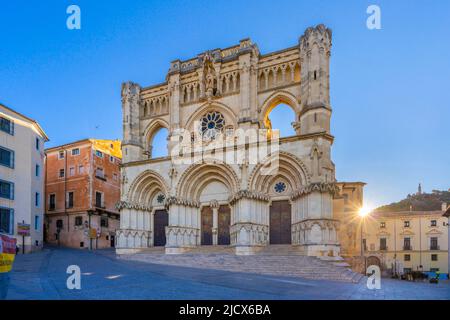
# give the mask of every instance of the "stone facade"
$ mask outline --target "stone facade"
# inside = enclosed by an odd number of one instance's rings
[[[331,31],[322,24],[307,29],[295,46],[268,54],[260,54],[257,45],[246,38],[234,47],[204,52],[187,61],[176,60],[171,63],[166,82],[149,87],[142,87],[136,83],[128,82],[122,85],[123,133],[122,151],[123,155],[121,201],[118,205],[121,215],[120,229],[117,233],[117,253],[137,252],[160,243],[159,228],[164,227],[166,253],[180,253],[204,243],[212,244],[229,243],[238,254],[251,254],[272,243],[289,243],[311,256],[337,256],[341,253],[338,237],[339,223],[333,216],[333,200],[340,193],[335,178],[335,168],[331,158],[331,148],[334,138],[330,132],[331,109],[329,91],[329,64],[331,45]],[[281,103],[291,107],[295,114],[295,120],[292,125],[296,132],[294,136],[277,139],[277,131],[270,126],[269,113]],[[168,157],[152,158],[152,139],[160,128],[168,128]],[[235,143],[250,132],[256,132],[258,142]],[[259,152],[265,137],[270,139],[263,157]],[[224,141],[233,146],[228,148],[216,143]],[[187,156],[192,161],[180,161]],[[256,150],[255,157],[247,156]],[[161,215],[167,213],[167,222]]]

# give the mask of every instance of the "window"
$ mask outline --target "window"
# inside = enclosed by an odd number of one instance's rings
[[[83,165],[79,165],[78,169],[78,173],[80,174],[84,174],[84,166]]]
[[[56,195],[54,194],[50,194],[49,197],[49,210],[55,210],[56,204]]]
[[[14,122],[11,121],[11,120],[1,117],[0,118],[0,130],[7,133],[11,135],[14,135]]]
[[[97,168],[96,171],[96,177],[103,179],[105,178],[104,175],[104,173],[103,168]]]
[[[40,216],[36,215],[35,214],[34,225],[34,229],[37,231],[41,230],[40,229]]]
[[[40,167],[37,163],[35,166],[35,176],[38,177],[40,176]]]
[[[63,220],[61,219],[59,219],[56,221],[56,225],[57,229],[63,229]]]
[[[65,170],[64,169],[60,169],[59,172],[59,176],[60,178],[64,178],[65,174]]]
[[[75,174],[75,167],[70,167],[69,170],[69,176],[74,176]]]
[[[66,204],[66,208],[73,208],[74,204],[74,192],[69,192],[67,193]]]
[[[0,165],[2,165],[10,168],[14,168],[14,151],[1,147],[0,148]]]
[[[363,239],[363,250],[366,251],[367,251],[367,244],[366,239]]]
[[[212,111],[213,112],[209,112],[202,117],[201,122],[201,133],[203,137],[203,139],[208,140],[216,139],[215,138],[222,130],[225,124],[225,122],[224,118],[222,114],[218,112]]]
[[[58,158],[60,159],[64,159],[65,155],[64,156],[64,151],[60,151],[59,154]]]
[[[430,272],[439,272],[440,269],[438,268],[430,268]]]
[[[0,232],[6,233],[9,234],[13,234],[14,232],[14,210],[9,208],[0,207]]]
[[[74,156],[81,154],[80,153],[80,149],[78,148],[74,149],[73,148],[71,152],[72,156]]]
[[[84,242],[80,242],[80,248],[83,248],[84,246]]]
[[[380,238],[380,250],[387,250],[386,239],[387,238]]]
[[[75,219],[75,226],[82,226],[83,222],[82,216],[76,216]]]
[[[380,222],[380,228],[385,228],[386,227],[386,223],[384,222]]]
[[[96,207],[102,208],[104,207],[103,198],[103,194],[100,192],[96,192]]]
[[[405,254],[404,257],[404,261],[411,261],[411,258],[410,254]]]
[[[405,237],[404,239],[404,243],[403,250],[412,250],[411,245],[411,239],[409,237]]]
[[[115,173],[113,173],[113,180],[116,181],[118,180],[118,175]]]
[[[108,218],[106,217],[101,217],[101,222],[100,220],[101,227],[106,227],[107,229],[108,225]]]
[[[40,142],[39,138],[36,137],[35,142],[35,144],[36,150],[40,150]]]
[[[412,271],[412,269],[410,268],[404,268],[403,271],[405,274],[411,273]]]
[[[110,155],[109,160],[111,163],[114,163],[114,158],[115,157],[111,156]]]
[[[40,193],[36,192],[35,195],[35,206],[38,207],[40,206]]]
[[[410,226],[410,221],[404,221],[404,226],[405,228],[409,228]]]
[[[430,240],[430,250],[439,250],[438,242],[438,238],[436,237],[431,237]]]
[[[437,220],[431,220],[431,227],[436,227],[437,225]]]
[[[14,184],[11,182],[0,180],[0,198],[3,198],[13,200],[14,198]]]
[[[95,153],[97,157],[102,158],[103,158],[103,153],[101,151],[97,150],[96,151]]]
[[[431,260],[434,261],[438,261],[438,255],[436,254],[432,254],[431,256]]]

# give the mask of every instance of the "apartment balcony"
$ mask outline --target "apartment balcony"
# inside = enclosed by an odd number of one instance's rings
[[[386,246],[382,247],[381,246],[379,250],[382,251],[387,251],[388,249],[388,247]]]
[[[430,245],[430,250],[440,250],[440,246],[436,245],[432,245],[431,247]]]
[[[403,250],[406,251],[412,251],[412,246],[408,245],[410,246],[403,246]]]

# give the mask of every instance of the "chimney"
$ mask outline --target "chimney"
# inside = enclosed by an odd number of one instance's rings
[[[442,205],[441,209],[442,207],[442,211],[444,211],[444,213],[447,209],[447,203],[443,202]]]

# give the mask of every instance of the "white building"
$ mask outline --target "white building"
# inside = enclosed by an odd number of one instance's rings
[[[25,242],[25,253],[40,249],[43,243],[44,189],[44,143],[48,141],[48,137],[37,122],[5,106],[0,104],[0,231],[15,236],[18,240],[18,245],[22,248]],[[30,226],[29,236],[18,235],[18,222]]]

